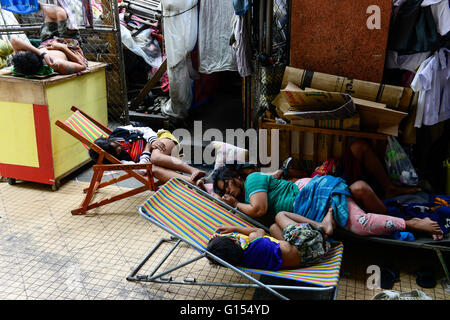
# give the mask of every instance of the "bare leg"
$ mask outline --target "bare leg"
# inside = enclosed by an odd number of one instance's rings
[[[354,199],[360,206],[364,208],[366,212],[371,212],[381,214],[387,213],[387,209],[383,202],[381,201],[370,186],[366,182],[362,181],[357,181],[348,187],[352,194]]]
[[[276,223],[281,230],[285,229],[289,224],[296,223],[307,223],[315,225],[321,227],[327,236],[331,236],[333,233],[336,226],[333,216],[333,212],[331,206],[322,222],[317,222],[306,218],[298,214],[283,211],[278,213],[275,218]]]
[[[151,155],[151,162],[156,165],[165,168],[190,174],[192,176],[189,178],[193,181],[196,181],[207,174],[203,171],[202,171],[190,166],[186,163],[180,159],[171,155],[172,151],[175,147],[175,143],[169,139],[161,139],[160,141],[164,143],[167,149],[163,152],[161,150],[157,149],[152,150]]]
[[[40,3],[40,7],[43,12],[44,12],[45,16],[45,22],[55,22],[62,21],[68,19],[67,14],[64,9],[58,6],[45,4]]]
[[[371,147],[366,141],[362,140],[357,140],[350,145],[350,149],[354,157],[362,164],[366,171],[370,173],[381,185],[385,193],[386,198],[392,197],[403,194],[407,194],[419,192],[422,189],[415,187],[402,187],[394,185],[387,174],[385,169],[378,157]]]
[[[184,175],[172,170],[154,165],[153,164],[152,169],[153,174],[160,182],[161,180],[164,184],[168,181],[173,178],[180,178],[192,184],[196,183],[188,176]]]

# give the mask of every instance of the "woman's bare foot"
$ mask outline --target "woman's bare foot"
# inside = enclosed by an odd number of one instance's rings
[[[203,178],[206,174],[206,172],[196,169],[192,172],[191,177],[191,179],[194,181],[196,181],[201,178]]]
[[[326,215],[321,223],[321,226],[327,236],[331,236],[333,234],[335,227],[335,221],[333,215],[333,210],[331,206],[330,207]]]
[[[385,192],[385,198],[390,198],[401,195],[407,194],[411,194],[416,193],[421,191],[421,188],[417,187],[401,186],[392,185],[392,186],[386,189]]]
[[[427,217],[422,219],[418,218],[414,218],[406,221],[406,226],[407,228],[415,231],[424,232],[429,234],[432,235],[433,239],[436,240],[442,240],[443,238],[443,233],[439,226],[440,225],[436,222]]]

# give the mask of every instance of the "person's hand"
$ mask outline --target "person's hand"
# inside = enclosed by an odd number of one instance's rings
[[[235,226],[225,225],[221,225],[216,229],[216,233],[217,232],[221,234],[225,234],[230,233],[235,231]]]
[[[48,44],[45,46],[47,50],[63,50],[68,47],[67,46],[66,44],[58,43],[60,42],[53,41],[53,42]]]
[[[226,195],[222,196],[222,200],[226,203],[234,208],[236,208],[237,204],[239,203],[238,200],[234,197],[228,194],[224,194]]]
[[[55,61],[52,57],[47,54],[44,55],[44,60],[46,64],[56,70],[57,68],[58,70],[59,64],[59,63]]]
[[[152,142],[151,146],[151,150],[156,149],[160,150],[161,152],[165,152],[166,148],[164,143],[158,140],[156,140]]]

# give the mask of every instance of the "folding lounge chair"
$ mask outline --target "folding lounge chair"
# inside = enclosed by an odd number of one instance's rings
[[[332,248],[323,261],[312,267],[289,270],[272,271],[242,268],[232,266],[206,250],[210,235],[214,233],[218,225],[225,224],[231,224],[243,226],[256,226],[268,231],[266,227],[191,184],[181,179],[174,178],[169,181],[147,200],[139,209],[140,215],[172,235],[172,239],[161,239],[148,254],[128,276],[126,280],[133,281],[214,286],[262,288],[281,299],[288,299],[276,290],[298,290],[325,293],[336,298],[343,251],[343,245],[340,243]],[[208,282],[192,281],[175,281],[169,274],[174,271],[207,256],[213,259],[249,280],[247,284],[237,283]],[[199,255],[164,271],[157,273],[158,270],[176,248],[180,242],[184,242],[198,251]],[[158,264],[156,268],[147,275],[138,273],[139,271],[163,243],[172,240],[177,240],[169,252]],[[276,277],[281,281],[287,282],[285,279],[298,281],[299,286],[264,284],[247,273],[254,273]],[[292,284],[296,281],[287,281]]]
[[[156,191],[159,184],[154,182],[151,164],[122,164],[118,159],[106,152],[95,144],[94,141],[102,136],[106,138],[111,134],[112,130],[103,125],[76,107],[70,109],[75,112],[64,122],[58,120],[55,124],[81,142],[87,150],[92,149],[99,154],[97,164],[93,166],[93,175],[89,187],[83,190],[86,194],[85,198],[78,208],[71,210],[72,214],[86,214],[87,211],[140,193],[148,190],[152,191]],[[97,190],[115,183],[129,179],[134,178],[141,182],[143,185],[127,191],[99,201],[91,203]],[[105,171],[124,171],[124,175],[102,182],[102,178]],[[146,178],[133,170],[142,169],[147,170]],[[101,164],[105,158],[112,164]]]

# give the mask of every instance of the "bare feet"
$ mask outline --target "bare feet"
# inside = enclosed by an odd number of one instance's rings
[[[411,194],[416,193],[421,191],[421,188],[417,187],[399,186],[393,185],[385,190],[385,198],[390,198],[401,195],[406,194]]]
[[[331,206],[330,207],[326,215],[321,223],[321,226],[327,236],[331,236],[333,234],[335,227],[336,227],[335,222],[333,215],[333,210]]]
[[[409,229],[416,231],[424,232],[429,234],[432,235],[433,239],[436,240],[442,240],[443,238],[443,233],[439,226],[440,225],[436,222],[427,217],[422,219],[418,218],[414,218],[406,221],[406,227]]]
[[[206,172],[196,169],[192,172],[191,177],[191,179],[194,181],[196,181],[201,178],[203,178],[206,174]]]

